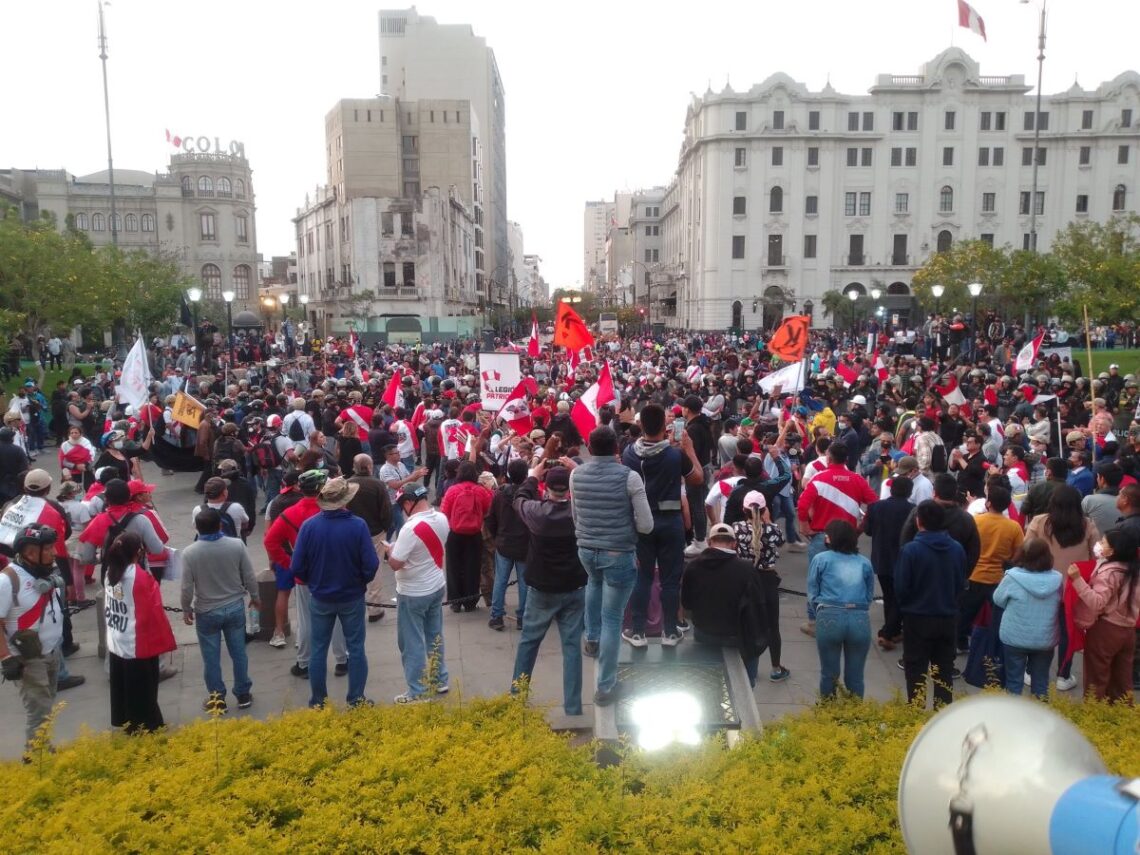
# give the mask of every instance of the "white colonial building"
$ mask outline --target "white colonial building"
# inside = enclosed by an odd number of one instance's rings
[[[1106,220],[1116,212],[1134,211],[1140,174],[1140,74],[1129,71],[1091,91],[1074,84],[1068,91],[1042,98],[1037,198],[1031,200],[1035,101],[1022,75],[984,76],[968,54],[953,47],[933,59],[916,75],[880,75],[866,95],[842,95],[828,86],[816,92],[780,73],[746,91],[707,92],[689,105],[676,176],[662,195],[660,217],[644,216],[644,204],[635,209],[640,255],[653,249],[643,228],[660,226],[659,262],[650,266],[652,320],[671,326],[706,330],[770,326],[790,310],[813,313],[818,324],[826,323],[819,301],[828,290],[883,290],[888,308],[908,318],[911,276],[932,253],[967,238],[1020,248],[1030,247],[1031,206],[1035,207],[1039,249],[1047,250],[1054,235],[1073,220]],[[587,249],[592,212],[587,205]]]

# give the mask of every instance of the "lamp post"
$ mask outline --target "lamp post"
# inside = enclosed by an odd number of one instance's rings
[[[277,296],[282,309],[282,317],[283,323],[287,318],[287,306],[292,296],[288,292],[284,292]]]
[[[202,289],[198,287],[192,287],[187,290],[187,297],[191,304],[192,320],[192,324],[191,337],[194,345],[195,365],[198,373],[201,373],[201,352],[198,346],[197,336],[198,330],[198,304],[203,295]]]
[[[859,297],[859,292],[853,288],[846,293],[852,305],[852,337],[853,341],[857,334],[856,315],[856,303]]]
[[[881,289],[876,287],[873,287],[870,292],[871,298],[876,305],[872,310],[873,315],[877,318],[883,313],[881,309],[876,306],[883,293]],[[879,330],[881,330],[881,324],[879,324]],[[871,350],[869,346],[868,353]]]
[[[1039,20],[1038,47],[1038,72],[1035,113],[1033,127],[1034,131],[1032,165],[1032,187],[1030,213],[1030,252],[1037,253],[1037,202],[1038,184],[1040,127],[1043,67],[1046,36],[1046,0],[1041,0]],[[1022,4],[1027,4],[1030,0],[1021,0]]]
[[[945,290],[945,286],[939,284],[931,286],[931,292],[936,300],[936,315],[940,313],[940,299]]]
[[[227,351],[230,365],[232,366],[233,362],[233,349],[234,345],[233,340],[232,315],[232,303],[235,297],[235,291],[231,290],[222,291],[222,297],[226,304],[227,312]]]
[[[978,299],[984,288],[983,284],[979,282],[972,282],[967,287],[969,292],[973,299],[972,329],[971,350],[971,361],[976,360],[976,342],[978,327]]]

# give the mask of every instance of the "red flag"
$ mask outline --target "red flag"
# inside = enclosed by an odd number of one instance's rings
[[[985,404],[993,406],[997,406],[997,396],[996,389],[992,386],[988,386],[984,389],[983,396]]]
[[[1015,371],[1023,371],[1031,369],[1035,362],[1045,334],[1043,329],[1037,336],[1026,344],[1017,355],[1015,366]]]
[[[530,338],[528,342],[527,353],[529,357],[538,357],[540,353],[539,331],[536,314],[533,310],[532,313],[532,324]]]
[[[979,35],[987,42],[984,22],[980,15],[964,0],[958,0],[958,20],[959,26],[966,28]]]
[[[535,384],[532,378],[526,378],[518,383],[500,409],[498,417],[507,423],[516,434],[525,435],[534,429],[533,419],[527,402],[527,398]]]
[[[1040,395],[1037,387],[1031,384],[1026,383],[1019,387],[1020,390],[1028,403],[1033,404],[1045,403],[1056,398],[1054,394]]]
[[[615,394],[608,362],[604,362],[597,381],[575,402],[571,411],[571,418],[583,438],[588,438],[589,433],[598,426],[598,414],[601,407],[615,400]]]
[[[960,390],[957,378],[952,374],[946,376],[944,383],[940,385],[936,383],[933,388],[942,398],[948,404],[956,404],[961,405],[966,403],[966,398]]]
[[[878,351],[875,351],[873,355],[873,364],[876,371],[878,379],[880,383],[885,382],[889,376],[889,372]]]
[[[553,342],[554,346],[562,346],[571,351],[577,352],[587,346],[594,344],[594,339],[582,318],[566,303],[560,301],[557,312]]]
[[[849,366],[842,362],[838,362],[835,371],[843,378],[845,386],[850,386],[855,383],[858,377],[858,373],[853,367]]]
[[[785,317],[766,345],[769,352],[787,362],[794,362],[802,359],[808,342],[810,323],[810,317],[805,315]]]
[[[394,370],[391,378],[382,396],[381,400],[386,404],[394,408],[403,405],[403,397],[401,389],[401,378],[399,370]]]

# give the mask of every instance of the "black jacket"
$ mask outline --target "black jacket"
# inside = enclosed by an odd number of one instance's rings
[[[946,532],[965,550],[967,565],[967,577],[972,573],[980,555],[980,539],[974,519],[965,509],[955,505],[943,507],[946,513]],[[918,532],[913,510],[903,527],[901,542],[904,546],[915,538]]]
[[[490,511],[486,521],[486,528],[494,539],[496,551],[506,558],[518,561],[525,561],[528,553],[530,538],[528,529],[514,509],[513,502],[519,487],[515,485],[508,484],[501,487],[494,495]]]
[[[711,464],[714,445],[711,428],[711,423],[708,417],[701,413],[690,420],[685,427],[690,438],[696,458],[703,467]]]
[[[358,492],[348,504],[347,509],[364,520],[368,527],[370,536],[374,537],[387,531],[392,521],[392,507],[387,486],[371,475],[352,475],[347,481],[358,485]]]
[[[749,561],[735,554],[709,547],[686,565],[681,586],[681,602],[697,633],[711,641],[717,640],[728,646],[739,647],[744,658],[756,657],[767,648],[768,631],[765,608],[766,593],[759,574]]]
[[[10,442],[0,442],[0,505],[20,495],[22,491],[22,475],[29,469],[29,460],[23,449]]]
[[[550,593],[568,593],[584,587],[589,579],[579,560],[576,536],[569,502],[538,501],[538,480],[531,476],[516,490],[513,508],[529,532],[529,539],[524,578],[526,584],[538,590]]]
[[[908,499],[890,496],[886,499],[874,503],[868,507],[865,519],[865,533],[872,538],[871,561],[876,574],[892,576],[901,546],[901,537],[903,530],[915,507]]]

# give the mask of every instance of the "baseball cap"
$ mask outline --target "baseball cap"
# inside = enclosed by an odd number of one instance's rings
[[[225,458],[218,463],[216,470],[219,475],[226,476],[237,474],[239,472],[239,468],[237,462],[230,458]]]
[[[272,414],[267,418],[266,423],[267,427],[273,429],[282,427],[282,418],[276,414]]]
[[[417,502],[428,497],[428,489],[420,484],[409,484],[403,488],[396,498],[396,504],[398,505],[404,501],[410,501]]]
[[[1071,444],[1077,442],[1085,443],[1085,436],[1080,430],[1073,430],[1066,434],[1066,443]]]
[[[133,479],[128,482],[129,491],[131,496],[143,493],[152,493],[157,485],[147,483],[142,480],[137,479]]]
[[[569,488],[570,471],[564,467],[558,467],[548,470],[545,479],[545,484],[548,491],[566,492]]]
[[[735,533],[730,525],[723,523],[717,523],[710,528],[708,532],[708,540],[727,538],[735,541]]]
[[[906,475],[919,469],[918,461],[914,456],[902,456],[897,462],[896,469],[897,474],[902,475]]]
[[[742,505],[744,509],[758,508],[762,510],[767,507],[766,499],[763,493],[757,490],[753,490],[748,492],[744,497]]]
[[[24,486],[26,490],[38,492],[49,489],[52,484],[52,477],[48,472],[42,469],[34,469],[27,472],[24,478]]]

